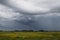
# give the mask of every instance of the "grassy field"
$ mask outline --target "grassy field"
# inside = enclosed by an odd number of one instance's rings
[[[60,32],[0,32],[0,40],[60,40]]]

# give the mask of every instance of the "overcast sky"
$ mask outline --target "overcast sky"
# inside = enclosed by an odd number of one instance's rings
[[[0,0],[0,29],[7,30],[21,29],[24,29],[22,30],[27,29],[40,30],[40,29],[47,30],[60,30],[60,0]]]

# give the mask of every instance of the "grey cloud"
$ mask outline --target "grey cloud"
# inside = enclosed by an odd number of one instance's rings
[[[52,9],[55,7],[55,8],[59,6],[60,5],[60,1],[58,0],[36,0],[38,1],[34,0],[27,0],[29,1],[21,0],[11,0],[7,1],[7,3],[4,3],[7,5],[14,8],[15,9],[25,14],[39,14],[37,15],[49,13],[51,10]],[[11,4],[12,3],[14,4]],[[16,4],[17,4],[17,5],[16,6]]]
[[[40,1],[42,2],[43,1],[44,1],[43,3],[41,3],[41,5],[40,4],[39,5],[37,0],[35,1],[33,0],[31,1],[32,2],[34,1],[36,3],[36,1],[37,1],[37,3],[38,5],[37,6],[40,7],[40,6],[43,7],[43,10],[41,11],[40,10],[37,10],[37,12],[33,11],[32,13],[31,11],[25,11],[25,9],[24,9],[25,7],[24,7],[23,10],[19,8],[20,6],[18,6],[16,7],[16,5],[14,5],[12,6],[12,4],[11,5],[9,3],[5,3],[5,1],[0,0],[0,3],[3,3],[0,5],[0,27],[1,29],[4,29],[4,30],[7,29],[8,30],[9,29],[13,30],[13,29],[20,29],[23,30],[23,29],[33,29],[33,30],[40,30],[40,29],[43,29],[43,30],[60,30],[60,6],[59,5],[60,4],[60,1],[59,0],[49,0],[49,1],[47,1],[45,0],[45,1],[44,0],[41,1],[41,0],[39,1],[39,3],[40,3]],[[46,9],[49,9],[49,11],[46,11],[44,12],[45,7]],[[57,2],[56,5],[54,5],[56,1]],[[3,5],[5,6],[3,8],[1,7]],[[45,1],[48,3],[45,3]],[[39,13],[38,11],[40,11]],[[7,14],[9,15],[7,16]],[[30,9],[27,9],[30,10]],[[52,3],[50,4],[50,3]],[[26,4],[25,5],[26,6]],[[29,2],[30,2],[30,1]],[[59,2],[58,1],[59,1]],[[45,3],[45,4],[44,4]],[[29,7],[30,8],[30,7]],[[32,9],[31,9],[32,10]],[[2,10],[2,11],[1,10]]]
[[[60,6],[56,7],[50,10],[52,11],[49,12],[54,13],[60,13]]]
[[[36,23],[34,19],[34,16],[21,14],[18,12],[19,13],[16,12],[12,9],[8,7],[1,4],[0,5],[0,26],[1,24],[0,28],[4,30],[9,30],[22,29],[30,29],[37,30],[39,28],[35,26],[38,25]],[[35,25],[35,24],[36,24],[37,25]]]

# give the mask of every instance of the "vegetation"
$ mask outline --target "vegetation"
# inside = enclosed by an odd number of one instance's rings
[[[0,32],[0,40],[60,40],[60,32]]]

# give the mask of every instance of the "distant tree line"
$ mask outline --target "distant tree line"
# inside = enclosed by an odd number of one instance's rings
[[[12,30],[12,31],[9,31],[9,32],[46,32],[44,30],[38,30],[38,31],[35,31],[35,30]],[[4,32],[3,30],[0,30],[0,32]],[[8,31],[7,32],[8,32]]]
[[[14,30],[10,31],[0,30],[0,32],[60,32],[60,31],[51,31],[39,30],[38,31],[32,30]]]

